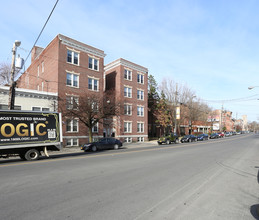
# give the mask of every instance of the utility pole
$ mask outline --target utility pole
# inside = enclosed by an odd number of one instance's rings
[[[15,92],[16,82],[14,82],[15,65],[16,51],[17,47],[19,47],[21,43],[21,41],[17,41],[17,39],[13,45],[12,54],[12,58],[11,75],[11,79],[9,93],[9,101],[8,106],[9,110],[13,110],[14,108],[15,96]]]
[[[176,82],[176,86],[175,99],[175,106],[176,104],[175,109],[175,123],[174,132],[176,135],[177,131],[177,113],[178,99],[178,90],[177,92],[178,88],[178,84]]]

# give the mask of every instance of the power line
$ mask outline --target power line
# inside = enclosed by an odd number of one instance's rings
[[[26,63],[26,62],[32,51],[37,42],[40,37],[42,33],[50,18],[59,0],[57,0],[52,10],[45,23],[42,29],[35,42],[28,55],[26,58],[24,63]]]
[[[223,100],[207,100],[201,99],[206,102],[221,103],[236,102],[245,101],[254,100],[254,99],[257,95],[257,98],[259,94],[255,94],[255,95],[245,97],[233,99]]]

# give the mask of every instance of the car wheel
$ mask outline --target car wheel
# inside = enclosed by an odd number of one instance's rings
[[[114,145],[114,150],[118,150],[119,149],[119,145],[117,144]]]
[[[169,144],[167,145],[171,144],[170,140],[166,140],[166,144]]]
[[[24,154],[24,158],[28,161],[38,160],[40,155],[39,151],[35,149],[31,149],[29,150]]]
[[[189,142],[191,142],[191,139],[189,139]]]
[[[95,145],[91,147],[91,150],[94,152],[96,152],[98,149]]]

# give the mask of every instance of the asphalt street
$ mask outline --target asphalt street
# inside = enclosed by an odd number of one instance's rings
[[[258,219],[256,208],[259,203],[257,175],[259,164],[259,135],[249,134],[214,140],[182,144],[163,145],[159,146],[155,144],[144,147],[105,151],[94,153],[75,152],[57,155],[49,159],[45,158],[34,162],[26,162],[19,160],[0,160],[0,219],[8,220],[13,219],[30,220],[53,219],[57,220],[72,219],[118,220],[163,219]]]

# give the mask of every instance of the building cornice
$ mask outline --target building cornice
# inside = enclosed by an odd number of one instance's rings
[[[62,35],[58,35],[59,39],[60,39],[61,43],[67,46],[72,47],[78,50],[83,51],[83,52],[92,54],[99,57],[104,58],[106,55],[103,51],[96,49],[92,47],[89,47],[85,44],[74,41],[75,40],[70,40],[66,37]]]
[[[121,58],[119,59],[114,61],[106,65],[104,69],[106,71],[108,71],[116,67],[121,65],[128,68],[133,69],[140,72],[147,74],[148,73],[148,69],[146,68],[131,62]]]
[[[24,89],[20,88],[16,88],[15,93],[16,96],[23,97],[35,98],[46,99],[50,99],[57,100],[58,96],[58,94],[56,93],[48,92],[33,90]],[[0,86],[0,94],[9,94],[9,87],[5,86]]]

